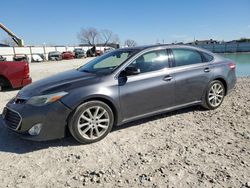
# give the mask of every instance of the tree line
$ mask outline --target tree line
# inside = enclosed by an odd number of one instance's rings
[[[91,27],[89,28],[82,28],[80,32],[77,35],[78,40],[82,43],[85,44],[89,44],[87,45],[93,46],[99,44],[103,44],[101,45],[106,46],[111,43],[116,44],[120,44],[120,40],[118,35],[112,32],[111,30],[107,29],[103,29],[99,30],[95,28]],[[131,47],[133,47],[137,45],[136,41],[135,41],[131,39],[126,39],[124,42],[124,46]]]
[[[87,28],[82,28],[78,34],[77,35],[79,42],[92,46],[99,44],[106,46],[111,43],[114,44],[122,44],[120,41],[119,36],[108,29],[103,29],[99,30],[95,28],[91,27]],[[17,46],[15,42],[9,37],[6,37],[0,41],[0,43],[11,46]],[[137,44],[135,40],[131,39],[126,39],[123,44],[124,46],[131,47],[137,46]]]

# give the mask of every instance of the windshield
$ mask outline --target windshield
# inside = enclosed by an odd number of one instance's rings
[[[96,58],[88,63],[77,69],[80,70],[78,71],[93,73],[109,74],[111,73],[119,66],[125,61],[129,58],[136,53],[136,52],[137,51],[129,49],[131,50],[119,50],[113,51],[101,56]]]
[[[61,53],[56,51],[54,52],[49,52],[49,54],[53,55],[57,55]]]

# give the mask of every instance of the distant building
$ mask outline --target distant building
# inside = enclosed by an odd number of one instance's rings
[[[228,41],[225,43],[237,43],[237,40],[233,40],[232,41]]]
[[[184,43],[182,42],[175,42],[171,43],[171,45],[184,45]],[[162,43],[157,43],[160,44]],[[188,44],[190,43],[185,43]]]
[[[0,47],[11,47],[9,45],[3,44],[0,43]]]
[[[215,40],[211,39],[209,40],[196,40],[193,42],[188,43],[186,44],[193,45],[197,45],[212,44],[218,44],[219,42]]]

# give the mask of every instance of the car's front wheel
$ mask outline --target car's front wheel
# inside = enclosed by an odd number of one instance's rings
[[[72,135],[75,139],[81,143],[91,143],[96,142],[102,139],[111,131],[114,121],[114,116],[112,111],[110,107],[106,104],[100,101],[89,101],[79,106],[71,117],[69,123],[69,129]]]
[[[222,82],[218,80],[215,80],[211,82],[208,87],[205,95],[204,104],[203,106],[208,109],[212,110],[218,108],[222,103],[225,96],[225,88]]]

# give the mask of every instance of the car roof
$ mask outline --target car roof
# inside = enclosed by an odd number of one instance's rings
[[[61,53],[58,51],[50,51],[52,52],[48,52],[51,53]]]
[[[148,45],[140,46],[132,47],[122,48],[120,49],[132,50],[136,50],[141,51],[146,49],[162,47],[171,48],[186,48],[196,50],[203,51],[207,53],[211,54],[211,52],[205,49],[196,47],[189,45],[185,45],[169,44],[157,44],[155,45]]]

